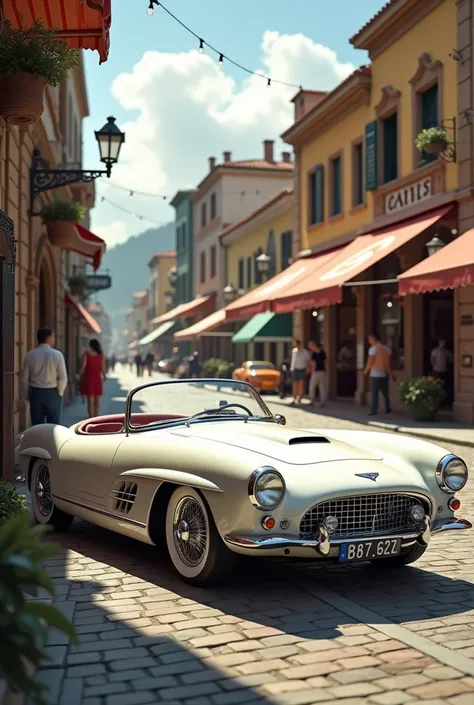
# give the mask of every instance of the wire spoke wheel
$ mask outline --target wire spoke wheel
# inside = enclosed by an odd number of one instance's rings
[[[184,564],[190,567],[195,567],[199,565],[205,556],[208,542],[207,525],[206,518],[200,504],[194,497],[186,496],[181,499],[177,504],[174,512],[173,521],[173,525],[174,529],[173,534],[174,542],[177,553]]]
[[[45,465],[41,465],[37,471],[35,484],[33,489],[36,506],[40,514],[47,519],[50,517],[54,506],[52,497],[50,476],[48,467]]]

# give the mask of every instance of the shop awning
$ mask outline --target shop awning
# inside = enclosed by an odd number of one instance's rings
[[[89,49],[98,51],[101,63],[107,61],[110,43],[111,11],[111,0],[9,0],[4,5],[4,11],[5,19],[9,21],[14,29],[22,29],[31,26],[35,19],[40,20],[45,27],[58,29],[58,37],[66,40],[70,48],[81,49]]]
[[[156,325],[179,318],[191,318],[201,313],[210,313],[215,304],[215,295],[209,296],[201,296],[189,302],[184,303],[159,316],[152,320],[152,324]]]
[[[474,284],[474,229],[471,229],[448,244],[435,254],[425,259],[398,277],[400,295],[427,293],[447,289],[451,289]]]
[[[168,332],[175,325],[175,321],[169,321],[164,323],[158,327],[138,341],[137,346],[145,346],[157,340]]]
[[[127,347],[130,350],[135,349],[137,348],[139,343],[137,342],[139,341],[135,340],[128,344]]]
[[[274,300],[271,307],[274,312],[281,313],[335,304],[342,302],[342,287],[352,281],[359,275],[433,225],[449,213],[454,208],[451,204],[444,207],[386,228],[375,233],[359,236],[336,255],[314,274],[300,279]]]
[[[226,322],[226,316],[225,309],[220,309],[185,329],[177,332],[174,335],[175,340],[179,341],[192,340],[212,331]]]
[[[101,334],[101,328],[96,320],[87,310],[80,302],[78,299],[74,297],[70,294],[66,293],[65,296],[65,300],[66,304],[70,306],[89,328],[93,333],[97,334]]]
[[[337,249],[330,252],[324,253],[311,257],[299,259],[266,283],[252,290],[227,306],[225,310],[227,321],[242,318],[248,319],[255,315],[272,309],[272,301],[278,297],[282,296],[301,280],[315,277],[316,272],[335,257]]]
[[[292,314],[283,314],[279,315],[270,312],[258,313],[242,327],[232,338],[232,342],[236,344],[240,343],[261,342],[288,342],[292,340]]]

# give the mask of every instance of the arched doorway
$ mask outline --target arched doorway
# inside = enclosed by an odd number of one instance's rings
[[[57,301],[56,278],[56,269],[48,246],[45,246],[42,252],[39,267],[38,280],[39,278],[37,305],[37,327],[47,327],[54,330],[56,326],[56,307]]]

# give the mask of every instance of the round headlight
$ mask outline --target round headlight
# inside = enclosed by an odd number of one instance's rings
[[[439,487],[445,492],[452,493],[459,491],[465,486],[468,478],[468,472],[466,464],[459,457],[450,454],[443,458],[438,465],[436,476]]]
[[[254,472],[251,477],[249,483],[249,498],[252,504],[259,509],[267,511],[272,510],[279,506],[283,498],[285,491],[285,484],[281,475],[274,469],[270,467],[263,467]]]

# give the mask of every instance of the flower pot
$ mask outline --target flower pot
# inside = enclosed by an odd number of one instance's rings
[[[45,83],[42,76],[26,73],[9,76],[0,76],[0,115],[7,123],[20,126],[26,126],[36,123],[42,115],[44,108],[44,102]]]
[[[437,409],[427,409],[423,407],[420,408],[412,407],[410,411],[412,420],[416,422],[424,422],[435,421],[437,416]]]
[[[49,240],[52,245],[62,248],[70,249],[74,242],[74,224],[72,221],[64,220],[55,220],[57,221],[48,222],[46,226]]]
[[[447,146],[447,142],[434,142],[425,146],[424,151],[429,154],[438,154],[442,153],[446,150]]]

